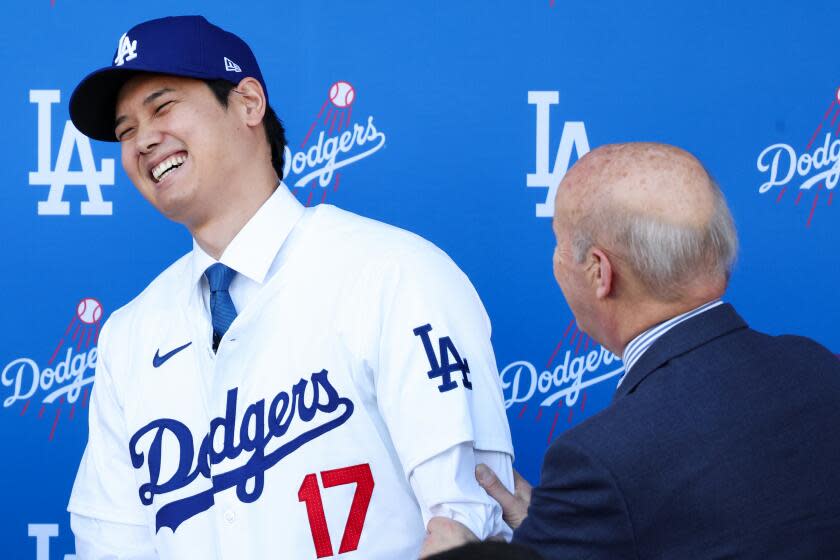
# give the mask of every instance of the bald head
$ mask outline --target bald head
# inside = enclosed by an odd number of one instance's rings
[[[565,228],[571,233],[575,257],[580,261],[591,246],[599,246],[618,257],[627,270],[652,296],[669,300],[679,299],[692,282],[725,286],[737,249],[737,240],[732,219],[720,190],[699,161],[691,154],[677,147],[652,143],[629,143],[603,146],[588,153],[567,173],[558,190],[555,206],[555,227]]]
[[[711,179],[700,162],[689,153],[677,147],[652,143],[630,143],[603,146],[588,153],[570,170],[563,182],[563,188],[571,195],[579,195],[581,199],[580,209],[584,210],[605,203],[613,205],[625,212],[658,220],[676,225],[700,227],[708,222],[714,209],[714,186]]]

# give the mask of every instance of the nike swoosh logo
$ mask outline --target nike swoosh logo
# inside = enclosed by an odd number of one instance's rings
[[[153,359],[153,367],[157,368],[164,364],[168,360],[176,354],[191,345],[191,341],[181,346],[174,349],[167,353],[162,356],[159,355],[159,349],[157,350]]]

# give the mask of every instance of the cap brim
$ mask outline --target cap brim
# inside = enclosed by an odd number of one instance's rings
[[[114,142],[118,141],[114,133],[116,114],[116,104],[119,93],[124,84],[133,77],[139,74],[159,74],[203,80],[223,79],[229,81],[227,77],[210,74],[195,70],[178,69],[132,68],[106,67],[93,72],[82,80],[71,95],[69,106],[70,117],[77,129],[90,138],[97,140]]]
[[[122,86],[133,76],[144,71],[141,70],[106,67],[93,72],[83,79],[72,93],[69,104],[69,111],[71,119],[77,129],[87,136],[93,139],[113,142],[117,141],[114,131],[115,114],[117,97]]]

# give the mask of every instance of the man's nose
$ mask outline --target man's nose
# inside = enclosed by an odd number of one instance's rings
[[[147,123],[142,125],[138,125],[137,135],[136,140],[137,144],[137,148],[141,153],[146,154],[150,153],[162,141],[162,134],[160,130],[150,123]]]

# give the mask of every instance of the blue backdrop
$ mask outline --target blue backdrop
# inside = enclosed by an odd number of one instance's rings
[[[121,169],[117,145],[86,141],[68,122],[67,101],[74,86],[88,71],[108,63],[121,34],[137,22],[166,15],[198,13],[246,38],[260,61],[274,107],[287,126],[291,158],[300,153],[287,181],[304,204],[330,203],[417,232],[444,248],[471,278],[489,311],[517,455],[515,467],[536,482],[541,456],[551,439],[608,405],[622,364],[577,330],[551,274],[550,191],[570,164],[591,147],[615,141],[650,140],[674,143],[697,154],[720,183],[732,207],[743,248],[727,296],[754,327],[773,333],[792,332],[808,335],[840,353],[835,279],[840,272],[837,182],[840,171],[840,76],[835,37],[825,26],[839,15],[836,0],[796,3],[773,0],[632,3],[553,0],[429,2],[289,0],[238,5],[220,1],[143,3],[40,0],[5,5],[7,29],[0,37],[6,77],[0,96],[6,112],[0,170],[1,229],[6,251],[2,269],[3,321],[0,325],[0,437],[4,448],[0,474],[6,488],[0,538],[8,558],[66,558],[74,549],[65,507],[87,434],[87,406],[98,330],[105,318],[139,292],[164,267],[191,248],[188,233],[158,215],[134,189]],[[339,150],[335,138],[360,126],[383,136]]]

